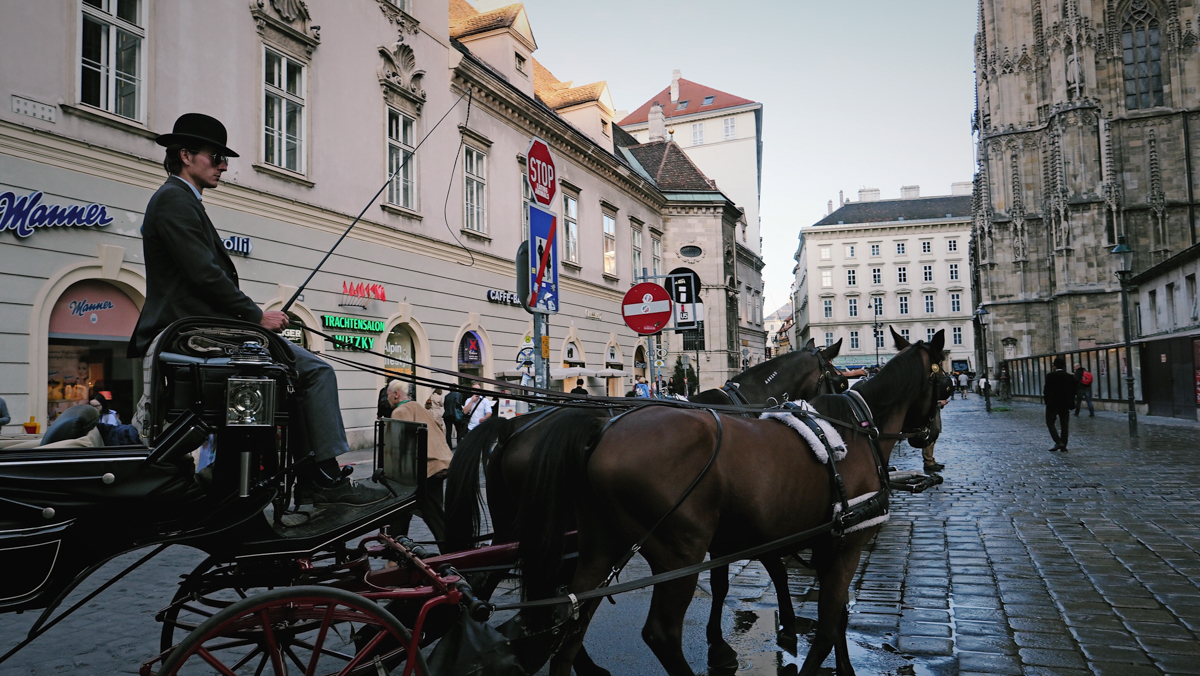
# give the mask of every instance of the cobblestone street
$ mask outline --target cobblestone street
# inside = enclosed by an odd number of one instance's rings
[[[987,416],[979,396],[948,404],[936,458],[946,465],[944,484],[919,495],[896,494],[891,519],[866,554],[855,582],[851,622],[852,656],[859,674],[1200,674],[1200,578],[1197,441],[1200,425],[1143,416],[1139,444],[1129,444],[1125,414],[1099,412],[1095,418],[1071,417],[1071,452],[1051,454],[1040,405],[1012,404]],[[157,651],[158,627],[152,617],[172,596],[177,578],[201,559],[197,551],[176,548],[125,579],[0,668],[0,675],[136,673],[139,663]],[[792,673],[808,648],[804,633],[811,631],[817,591],[804,568],[793,568],[791,589],[800,617],[799,659],[775,647],[772,627],[775,598],[764,570],[757,563],[735,566],[725,630],[743,659],[739,674]],[[647,591],[622,596],[617,605],[602,604],[586,643],[598,663],[618,674],[662,673],[639,636],[650,595]],[[685,650],[695,670],[704,671],[703,625],[709,608],[707,578],[703,575],[687,619]],[[36,615],[0,615],[0,634],[6,648],[18,642]],[[902,444],[891,459],[900,469],[919,469],[920,453]],[[640,559],[622,578],[633,579],[647,573]],[[424,528],[414,520],[414,535],[423,536]]]

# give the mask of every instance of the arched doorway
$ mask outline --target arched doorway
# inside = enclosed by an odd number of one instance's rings
[[[462,373],[478,376],[483,376],[485,356],[484,342],[476,331],[468,330],[461,337],[457,351],[457,370]],[[470,381],[462,380],[463,384],[469,384]]]
[[[414,340],[412,333],[406,324],[399,324],[391,329],[385,338],[384,351],[387,356],[385,363],[385,368],[388,374],[388,379],[397,378],[408,383],[408,398],[416,398],[415,387],[412,378],[414,374],[414,367],[412,363],[415,357]]]
[[[103,394],[122,422],[129,423],[135,402],[140,398],[142,379],[140,360],[126,358],[126,351],[140,312],[138,306],[122,289],[106,281],[86,278],[67,287],[55,302],[50,314],[47,337],[47,362],[46,381],[47,422],[51,424],[60,413],[73,406],[85,403],[97,393]]]
[[[300,316],[290,310],[287,314],[289,321],[289,326],[283,330],[281,334],[283,338],[302,348],[310,349],[309,333],[302,328],[307,325]]]
[[[642,344],[638,344],[635,350],[634,358],[633,371],[634,377],[647,377],[648,364],[647,360],[646,347]]]

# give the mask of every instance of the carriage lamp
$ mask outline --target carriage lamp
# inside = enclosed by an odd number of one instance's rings
[[[275,409],[275,380],[265,378],[230,377],[227,382],[226,409],[226,426],[273,426]]]

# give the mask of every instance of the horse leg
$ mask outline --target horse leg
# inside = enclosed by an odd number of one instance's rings
[[[572,663],[576,676],[610,676],[610,672],[594,663],[588,654],[585,647],[581,646]]]
[[[710,584],[712,592],[712,600],[709,619],[706,628],[706,634],[708,645],[708,653],[707,662],[710,669],[737,666],[737,653],[723,640],[722,619],[723,606],[728,593],[729,585],[729,569],[727,564],[710,570]]]
[[[780,640],[787,644],[791,652],[795,652],[797,637],[795,627],[795,615],[788,585],[787,570],[781,558],[777,556],[767,556],[761,560],[771,579],[776,591],[779,616],[779,624],[776,628]]]
[[[819,558],[814,550],[814,564],[816,564],[820,589],[817,632],[800,672],[800,676],[811,676],[817,673],[820,666],[831,650],[836,650],[836,673],[840,676],[854,676],[846,641],[846,630],[848,622],[848,590],[858,563],[861,546],[847,547],[845,542],[842,548]],[[817,565],[818,558],[824,559]]]
[[[670,676],[694,676],[694,672],[684,656],[682,648],[682,633],[686,610],[692,598],[699,574],[655,585],[648,617],[642,631],[642,638],[654,653]]]

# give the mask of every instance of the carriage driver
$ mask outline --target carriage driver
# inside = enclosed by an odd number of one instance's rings
[[[147,282],[146,299],[129,347],[130,358],[142,358],[157,335],[177,319],[199,316],[239,319],[255,323],[277,333],[290,324],[285,312],[261,310],[239,287],[238,274],[202,203],[202,191],[217,187],[230,159],[239,155],[226,146],[227,132],[221,122],[207,115],[192,112],[178,117],[171,133],[158,136],[155,142],[166,147],[164,166],[169,177],[148,202],[142,230]],[[331,366],[308,351],[288,342],[295,358],[299,389],[305,392],[299,416],[302,444],[314,450],[316,462],[302,477],[312,483],[310,494],[314,504],[370,505],[389,496],[384,488],[352,483],[335,458],[349,450],[339,404],[336,378]]]

